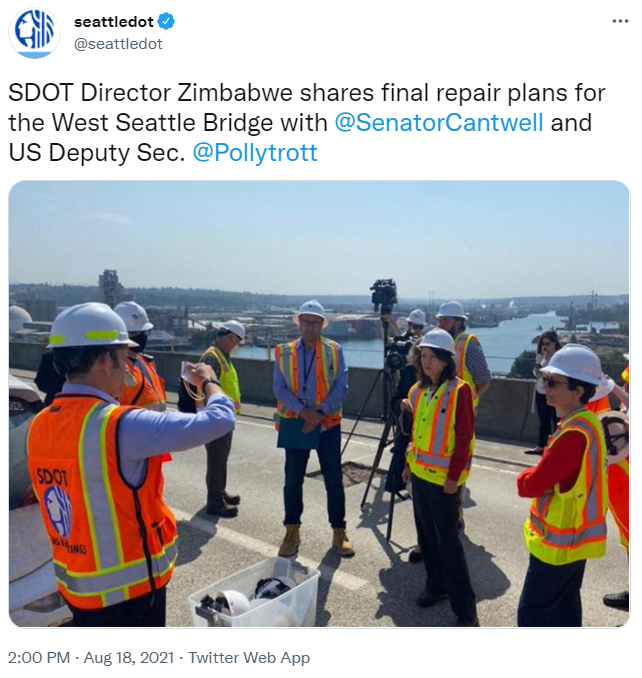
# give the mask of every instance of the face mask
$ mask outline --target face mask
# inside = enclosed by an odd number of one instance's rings
[[[142,353],[145,349],[147,342],[148,338],[148,334],[140,334],[129,337],[139,345],[136,347],[130,347],[130,350],[135,353],[138,354]]]

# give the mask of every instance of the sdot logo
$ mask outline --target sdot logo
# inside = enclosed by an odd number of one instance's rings
[[[45,57],[57,47],[61,32],[59,23],[49,11],[41,8],[29,8],[23,10],[14,17],[9,27],[9,39],[15,50],[24,57],[35,59]]]

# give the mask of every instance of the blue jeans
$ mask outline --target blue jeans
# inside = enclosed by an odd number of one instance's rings
[[[320,434],[317,452],[327,494],[327,507],[329,522],[333,528],[345,528],[345,494],[343,486],[341,463],[341,430],[339,425]],[[300,525],[303,511],[303,486],[310,450],[285,448],[285,479],[284,494],[285,514],[284,525]]]
[[[518,627],[582,627],[582,606],[580,593],[586,564],[586,559],[565,565],[551,565],[541,561],[531,554],[528,568],[518,607]]]

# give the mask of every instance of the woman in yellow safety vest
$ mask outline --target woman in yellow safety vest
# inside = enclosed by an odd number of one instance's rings
[[[413,411],[413,425],[404,480],[412,479],[412,492],[416,526],[427,575],[426,587],[417,599],[419,607],[429,607],[441,600],[449,599],[451,607],[457,618],[457,626],[479,626],[474,593],[463,548],[458,533],[459,488],[466,480],[470,471],[474,441],[474,412],[472,391],[469,385],[457,376],[454,341],[449,332],[436,328],[425,335],[419,344],[420,356],[418,367],[419,381],[411,389],[403,407]]]
[[[518,608],[518,625],[530,627],[573,627],[582,625],[582,606],[580,593],[587,559],[603,557],[606,545],[607,476],[606,471],[606,446],[602,426],[597,416],[585,407],[604,380],[599,357],[588,348],[577,345],[569,345],[556,352],[542,372],[547,403],[555,408],[559,421],[558,429],[550,438],[538,465],[521,473],[517,478],[518,496],[532,498],[530,513],[525,525],[524,532],[530,560]]]

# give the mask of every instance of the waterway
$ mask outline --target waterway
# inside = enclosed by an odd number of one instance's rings
[[[543,331],[551,328],[563,332],[562,328],[566,319],[551,312],[544,314],[533,314],[526,317],[502,321],[498,327],[484,328],[475,328],[471,330],[480,340],[492,373],[496,375],[504,375],[509,372],[515,358],[526,350],[536,350],[532,340]],[[383,362],[383,344],[381,340],[367,340],[348,339],[340,341],[349,367],[363,367],[380,368]],[[267,359],[267,349],[263,347],[249,346],[241,346],[238,350],[237,356],[258,359]],[[603,328],[617,327],[617,323],[596,323],[592,324],[598,331]]]

